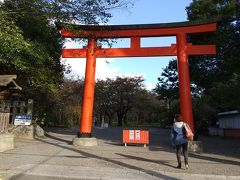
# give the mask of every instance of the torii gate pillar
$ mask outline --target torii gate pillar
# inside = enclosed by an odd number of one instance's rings
[[[86,51],[86,63],[85,78],[84,85],[83,98],[82,111],[80,125],[80,131],[77,137],[73,139],[73,145],[78,146],[98,146],[96,138],[92,137],[92,119],[94,100],[95,79],[96,63],[96,50],[97,44],[96,39],[92,38],[88,38],[88,45]]]
[[[85,77],[84,86],[83,99],[82,110],[80,126],[80,134],[78,134],[82,137],[91,137],[92,125],[92,120],[94,97],[95,76],[96,66],[96,57],[95,52],[96,44],[96,40],[92,38],[89,38],[88,40],[87,53],[86,66]]]
[[[177,39],[177,48],[178,66],[178,70],[179,88],[180,106],[181,114],[183,118],[184,121],[188,123],[193,131],[194,131],[193,115],[192,108],[192,101],[190,87],[190,79],[189,66],[187,50],[186,34],[184,33],[180,33],[176,35]]]

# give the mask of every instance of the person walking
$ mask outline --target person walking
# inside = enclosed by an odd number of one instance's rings
[[[176,151],[177,160],[178,164],[176,168],[181,168],[181,150],[182,152],[184,157],[185,167],[187,169],[189,168],[188,159],[188,140],[184,132],[184,124],[188,126],[188,124],[183,122],[182,116],[180,114],[176,114],[174,118],[174,122],[172,127],[171,130],[171,140],[174,145],[175,145]]]

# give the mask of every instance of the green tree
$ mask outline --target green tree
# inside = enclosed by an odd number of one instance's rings
[[[166,101],[166,102],[168,105],[168,109],[170,108],[171,104],[174,100],[178,99],[178,80],[177,65],[177,61],[175,60],[171,60],[166,68],[164,68],[162,74],[161,72],[161,77],[158,78],[158,82],[155,89],[154,90],[158,95],[158,99]]]
[[[82,98],[83,92],[84,80],[78,77],[79,78],[64,78],[63,84],[61,85],[60,90],[60,94],[61,100],[60,98],[59,102],[56,107],[56,112],[58,112],[58,124],[63,126],[70,127],[76,126],[79,122],[81,114],[81,110]]]
[[[62,44],[61,45],[60,36],[53,24],[50,24],[48,18],[37,14],[39,12],[43,12],[44,6],[40,7],[41,6],[34,1],[5,1],[1,6],[5,15],[10,20],[14,22],[19,29],[21,29],[24,39],[28,41],[28,48],[24,51],[20,51],[12,56],[12,59],[19,59],[19,62],[25,66],[18,67],[12,66],[10,61],[1,64],[1,72],[5,74],[17,74],[17,81],[23,89],[21,98],[26,99],[30,98],[34,100],[34,111],[36,120],[49,119],[54,119],[54,107],[59,98],[58,94],[59,90],[59,86],[62,81],[63,75],[63,67],[59,61]],[[27,11],[33,12],[29,14],[24,11]]]
[[[194,0],[186,9],[189,21],[198,20],[210,19],[214,17],[221,17],[221,20],[218,24],[217,32],[208,34],[200,34],[188,36],[188,40],[194,44],[216,44],[217,48],[217,56],[190,56],[189,59],[190,69],[191,89],[193,97],[193,105],[198,104],[194,109],[199,107],[199,103],[194,103],[195,100],[204,104],[211,105],[219,110],[223,107],[226,108],[227,106],[232,108],[233,106],[238,107],[240,106],[239,101],[229,92],[234,92],[239,89],[238,77],[240,73],[240,63],[239,59],[240,53],[239,47],[240,39],[240,35],[239,31],[240,27],[240,21],[239,17],[240,9],[240,4],[238,0]],[[172,94],[174,89],[171,84],[177,83],[177,80],[173,74],[177,72],[176,64],[174,70],[171,66],[172,62],[170,62],[168,67],[164,71],[155,90],[161,98],[169,99],[170,98],[176,98]]]
[[[129,111],[133,108],[134,102],[136,98],[137,93],[142,87],[143,89],[143,83],[142,85],[143,80],[142,77],[117,77],[116,79],[98,80],[96,84],[95,99],[95,113],[97,113],[99,118],[101,119],[101,118],[106,116],[109,118],[110,124],[115,113],[117,116],[118,122],[118,126],[122,126],[124,120],[124,124],[127,125],[127,115]]]
[[[240,106],[240,99],[238,98],[236,98],[240,91],[240,74],[233,74],[232,78],[231,78],[226,82],[215,82],[213,86],[209,91],[209,95],[213,101],[210,103],[216,107],[217,107],[217,109],[222,111],[225,110],[232,109],[236,108]]]
[[[113,8],[124,6],[126,1],[116,0],[88,0],[84,1],[80,0],[69,1],[57,0],[5,0],[0,6],[1,33],[6,33],[4,34],[0,34],[1,41],[0,70],[1,74],[17,74],[18,78],[17,79],[19,85],[23,88],[22,95],[23,99],[31,98],[34,99],[34,111],[36,118],[40,120],[48,118],[50,120],[55,118],[56,105],[61,101],[60,88],[63,81],[64,66],[60,63],[61,51],[64,42],[60,37],[60,35],[54,23],[59,21],[62,22],[75,22],[89,24],[101,22],[106,22],[111,15],[109,11]]]
[[[95,95],[94,108],[94,113],[98,120],[103,120],[101,118],[108,119],[109,125],[111,125],[113,118],[117,116],[118,126],[126,125],[124,126],[128,126],[130,119],[135,125],[136,123],[141,124],[146,123],[150,124],[158,120],[159,111],[163,105],[157,99],[155,94],[144,89],[142,77],[118,77],[115,79],[98,80],[96,83]]]
[[[136,94],[143,86],[143,81],[144,81],[142,77],[117,77],[115,81],[111,84],[111,90],[114,102],[113,106],[115,111],[116,111],[118,119],[118,126],[122,126],[123,125],[122,123],[124,122],[124,125],[127,125],[127,113],[133,108],[133,104],[135,100],[136,96]]]
[[[113,108],[114,100],[112,94],[113,94],[111,86],[113,84],[114,80],[107,78],[109,79],[103,80],[98,80],[96,83],[95,91],[94,106],[95,113],[98,118],[101,121],[104,117],[104,119],[108,118],[108,122],[111,127],[112,122],[115,112]]]
[[[140,89],[136,94],[135,100],[133,105],[133,109],[130,111],[133,112],[135,115],[134,119],[135,118],[137,119],[137,123],[140,125],[144,124],[143,123],[147,124],[146,123],[150,125],[151,124],[155,122],[155,123],[157,122],[158,123],[159,118],[160,110],[163,109],[165,104],[162,104],[157,98],[156,94],[148,91],[145,89]]]
[[[195,0],[186,8],[189,20],[208,19],[213,18],[211,17],[221,16],[221,22],[218,23],[218,27],[217,31],[214,36],[202,36],[190,37],[192,42],[198,44],[203,44],[211,42],[216,44],[217,48],[217,55],[214,57],[201,57],[203,56],[195,57],[191,57],[190,60],[191,80],[196,84],[204,89],[204,93],[212,98],[216,94],[220,95],[219,92],[224,89],[229,89],[229,85],[232,81],[236,75],[240,74],[240,63],[239,59],[240,53],[239,47],[240,43],[240,35],[239,31],[240,27],[240,21],[239,17],[240,9],[240,5],[239,0]],[[222,106],[226,106],[230,102],[236,106],[240,105],[237,101],[237,99],[227,95],[224,102],[218,98],[214,98],[210,101],[214,105],[218,104],[218,107]],[[238,83],[234,83],[236,87],[230,86],[234,89],[238,89]],[[222,99],[225,95],[221,95]]]
[[[0,68],[1,72],[3,73],[7,71],[9,70],[7,69],[23,69],[26,67],[24,62],[23,62],[19,56],[22,52],[27,52],[30,45],[28,41],[24,39],[22,29],[18,28],[14,21],[13,21],[5,15],[4,16],[4,12],[0,10],[0,25],[1,23],[0,32],[0,63],[2,64]]]

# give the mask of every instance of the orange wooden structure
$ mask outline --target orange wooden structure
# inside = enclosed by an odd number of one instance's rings
[[[117,25],[106,26],[90,25],[76,25],[62,24],[58,25],[61,32],[62,37],[67,38],[88,38],[88,46],[78,49],[62,49],[62,58],[87,58],[85,79],[83,100],[82,113],[80,127],[80,135],[85,136],[90,136],[92,127],[92,114],[94,98],[95,71],[96,67],[96,58],[101,58],[108,57],[106,58],[123,57],[138,57],[161,56],[177,56],[178,60],[179,89],[181,113],[184,119],[194,131],[194,126],[192,108],[192,102],[190,88],[190,82],[188,56],[191,55],[212,55],[216,54],[216,49],[215,45],[194,45],[190,43],[187,43],[187,35],[195,33],[199,33],[212,32],[216,31],[217,21],[194,21],[190,22],[185,22],[161,24]],[[146,37],[162,37],[164,36],[176,36],[177,43],[167,47],[141,47],[141,38]],[[97,45],[97,40],[103,38],[130,38],[130,48],[103,48]]]
[[[123,142],[127,147],[127,143],[142,144],[144,144],[144,148],[148,143],[149,145],[149,131],[147,130],[123,130]]]

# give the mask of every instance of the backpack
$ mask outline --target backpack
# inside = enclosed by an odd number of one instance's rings
[[[188,124],[184,123],[183,126],[183,130],[186,137],[189,141],[193,141],[193,137],[194,135],[191,129]]]
[[[176,128],[180,130],[179,131],[175,131],[177,130],[173,127],[172,126],[171,133],[171,138],[172,142],[174,145],[178,145],[182,144],[187,143],[188,140],[187,139],[184,133],[183,127],[179,128]]]

